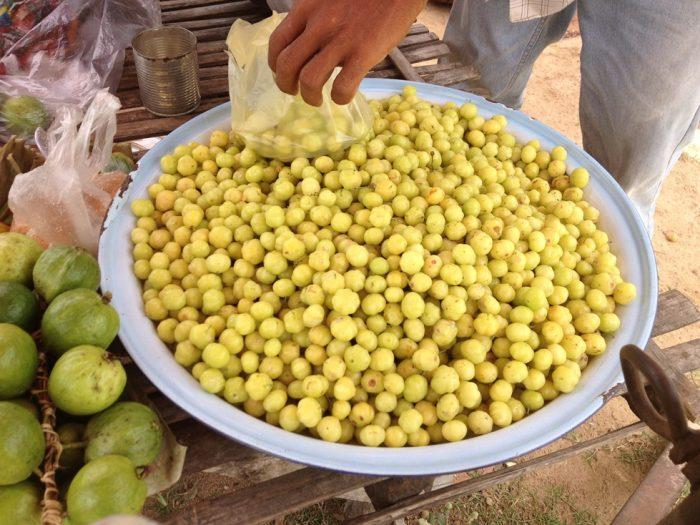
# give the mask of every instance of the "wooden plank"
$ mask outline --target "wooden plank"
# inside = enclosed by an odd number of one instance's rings
[[[425,76],[452,69],[459,67],[466,67],[456,63],[448,63],[443,62],[420,66],[415,66],[414,68],[421,76]],[[398,78],[398,72],[395,68],[391,68],[377,71],[373,70],[368,75],[368,77],[377,78]]]
[[[435,34],[431,32],[425,33],[420,33],[413,35],[409,34],[403,39],[399,45],[400,48],[405,49],[416,46],[439,41],[439,38]]]
[[[411,28],[407,34],[407,36],[411,36],[422,33],[426,33],[430,31],[429,30],[426,25],[420,24],[413,24]]]
[[[203,42],[217,40],[223,40],[227,37],[230,27],[229,25],[225,27],[195,30],[192,31],[197,38],[198,42]],[[253,23],[261,20],[266,17],[264,14],[256,13],[252,13],[252,14],[239,17]]]
[[[435,476],[406,476],[404,477],[394,477],[368,486],[364,489],[376,510],[382,509],[390,506],[408,497],[416,495],[423,491],[430,491],[436,478]]]
[[[161,0],[160,3],[161,11],[170,11],[168,10],[187,8],[192,6],[192,0]],[[224,2],[227,0],[197,0],[197,5],[203,6],[208,5],[219,4]],[[235,3],[241,3],[240,0]]]
[[[662,350],[664,357],[675,365],[681,373],[686,373],[700,369],[700,338],[682,343]]]
[[[434,43],[429,44],[415,48],[408,49],[404,54],[410,63],[420,62],[439,58],[450,55],[450,51],[447,45],[439,41]],[[385,58],[371,69],[376,70],[387,69],[392,67],[392,63],[389,58]]]
[[[252,461],[259,456],[267,454],[252,449],[216,432],[196,420],[190,419],[168,425],[179,442],[188,447],[187,456],[183,471],[183,475],[196,473],[225,464],[232,462]]]
[[[202,5],[202,1],[188,2],[188,7],[176,10],[163,12],[161,16],[163,24],[201,19],[216,19],[224,17],[238,17],[244,14],[248,14],[253,12],[270,13],[270,11],[249,1],[235,2],[226,2],[221,4],[209,5]],[[197,7],[190,7],[195,4]]]
[[[199,55],[198,59],[199,67],[223,66],[228,64],[228,56],[224,50],[219,52],[211,53]]]
[[[652,341],[648,346],[647,350],[662,366],[666,374],[672,382],[684,404],[689,417],[696,419],[700,418],[700,389],[678,369],[672,361],[665,358],[664,352]]]
[[[166,523],[177,525],[239,524],[244,525],[252,525],[264,523],[315,503],[382,480],[385,478],[341,473],[313,468],[304,468],[297,471],[268,480],[209,501],[199,503],[170,517]]]
[[[430,74],[428,74],[424,77],[426,82],[440,85],[449,86],[466,81],[475,77],[475,73],[472,67],[452,64],[456,66],[451,69],[440,71]]]
[[[659,295],[657,310],[657,314],[652,332],[652,337],[654,337],[668,333],[694,323],[700,320],[700,313],[692,301],[681,292],[677,290],[670,290]]]
[[[405,55],[399,48],[395,47],[389,53],[389,58],[399,70],[402,77],[408,80],[416,82],[423,82],[423,80],[413,67]]]
[[[679,466],[674,464],[670,459],[668,453],[671,447],[669,444],[623,507],[613,520],[612,525],[637,525],[641,523],[657,523],[670,512],[687,481]]]
[[[227,35],[231,26],[238,17],[228,17],[224,18],[191,20],[169,23],[165,25],[174,25],[188,29],[192,31],[201,29],[225,27]]]
[[[123,75],[116,93],[122,101],[123,107],[127,107],[124,102],[122,95],[130,91],[131,90],[138,89],[138,81],[134,71],[130,71],[128,75]],[[199,78],[200,82],[214,78],[227,78],[228,66],[213,66],[209,67],[200,67],[199,72]]]
[[[169,424],[173,424],[188,420],[192,420],[193,423],[198,423],[192,419],[191,415],[183,410],[163,394],[156,390],[150,397],[151,401],[158,409],[164,420]]]
[[[587,441],[582,442],[546,455],[531,459],[511,467],[507,467],[430,492],[407,498],[385,509],[347,521],[345,525],[382,525],[398,519],[407,514],[468,494],[480,491],[493,486],[516,478],[526,473],[551,465],[622,438],[632,433],[640,431],[646,427],[644,423],[638,422]]]
[[[200,92],[203,101],[214,97],[218,98],[229,94],[229,90],[228,77],[211,78],[200,79]],[[142,107],[142,103],[138,89],[130,90],[119,93],[119,99],[121,100],[123,109],[136,108]]]
[[[131,139],[122,139],[122,137],[129,136],[133,137],[137,135],[141,138],[148,137],[157,137],[163,135],[164,132],[168,133],[174,129],[173,125],[178,126],[177,122],[186,122],[189,118],[228,101],[228,96],[203,100],[197,109],[187,115],[183,115],[179,117],[157,117],[142,107],[131,108],[122,110],[117,114],[117,140],[133,140]],[[138,135],[139,125],[143,128],[144,132]],[[151,135],[145,135],[147,131]]]

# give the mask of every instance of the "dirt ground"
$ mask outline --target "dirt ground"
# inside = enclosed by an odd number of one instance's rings
[[[650,432],[644,432],[608,446],[547,468],[508,484],[408,517],[406,522],[424,525],[457,525],[468,524],[491,525],[529,524],[538,525],[588,525],[609,523],[635,489],[664,447],[663,441]],[[658,264],[661,290],[678,289],[700,305],[700,266],[697,259],[700,249],[700,142],[696,141],[681,158],[664,184],[656,210],[653,242]],[[563,40],[546,49],[536,64],[525,94],[524,112],[556,129],[580,144],[581,134],[578,118],[579,60],[581,42],[575,23]],[[208,499],[228,491],[226,478],[214,475],[200,475],[182,482],[170,493],[149,503],[147,514],[157,519],[195,499]],[[606,433],[637,420],[624,401],[616,398],[583,425],[548,447],[533,454],[537,455]],[[339,523],[343,518],[343,504],[336,499],[289,516],[283,522],[292,525],[318,525]],[[450,8],[432,3],[419,19],[440,37],[443,33]],[[662,348],[700,337],[700,323],[688,328],[656,339]]]

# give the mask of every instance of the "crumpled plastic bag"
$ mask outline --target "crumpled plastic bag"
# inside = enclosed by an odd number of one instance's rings
[[[370,133],[372,122],[372,113],[365,98],[359,92],[350,104],[343,106],[335,104],[330,97],[332,83],[339,70],[335,71],[323,88],[324,102],[320,108],[306,104],[299,95],[293,96],[283,93],[277,86],[267,61],[269,37],[286,15],[274,13],[271,17],[255,24],[239,19],[233,23],[227,39],[229,58],[229,88],[232,107],[232,128],[250,148],[265,157],[288,161],[296,157],[315,157],[340,151],[363,139]]]
[[[48,130],[37,130],[37,143],[46,160],[44,164],[29,172],[17,176],[10,190],[8,201],[14,216],[12,229],[28,234],[48,246],[56,244],[80,246],[96,255],[103,221],[114,196],[122,186],[127,176],[124,172],[101,173],[102,168],[107,165],[111,157],[116,126],[116,114],[121,105],[118,99],[104,89],[97,92],[85,113],[75,106],[64,106],[59,108],[55,120]]]
[[[85,108],[99,89],[108,88],[114,93],[121,77],[125,51],[136,34],[145,29],[160,25],[161,20],[158,0],[61,0],[48,15],[45,11],[45,0],[26,0],[13,4],[9,11],[9,23],[16,27],[17,31],[5,34],[4,52],[0,58],[0,95],[7,99],[20,96],[31,96],[38,100],[50,117],[63,105],[70,104]],[[26,131],[31,125],[20,126],[16,125],[8,132]],[[42,118],[28,119],[28,123],[42,124]],[[12,120],[3,119],[0,107],[0,118],[12,127]],[[26,137],[33,136],[33,128],[31,133],[20,133]]]

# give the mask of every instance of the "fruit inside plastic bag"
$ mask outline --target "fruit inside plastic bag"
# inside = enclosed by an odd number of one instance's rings
[[[365,98],[359,93],[350,104],[342,106],[334,103],[329,96],[332,84],[339,71],[335,71],[323,88],[324,102],[319,108],[306,104],[300,96],[291,96],[279,90],[267,62],[269,36],[284,18],[283,14],[274,13],[271,17],[255,24],[239,19],[234,22],[227,39],[229,58],[229,88],[232,107],[232,128],[244,141],[248,147],[265,157],[288,161],[296,157],[315,157],[340,151],[365,138],[371,131],[372,114]]]
[[[12,96],[5,99],[0,108],[0,117],[4,122],[8,130],[13,134],[23,138],[32,137],[37,128],[44,128],[50,123],[51,117],[42,103],[35,97],[28,95],[21,95],[19,96]]]
[[[59,107],[54,121],[47,131],[38,130],[36,135],[39,148],[46,159],[45,163],[31,171],[17,176],[9,192],[8,204],[14,215],[12,229],[26,233],[46,245],[60,244],[80,246],[96,255],[103,220],[113,198],[124,182],[126,174],[120,171],[104,173],[103,168],[109,163],[112,153],[113,140],[116,130],[116,113],[120,106],[118,99],[103,89],[97,93],[84,114],[77,107],[67,106]]]

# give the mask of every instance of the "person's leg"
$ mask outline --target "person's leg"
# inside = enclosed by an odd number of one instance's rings
[[[549,16],[523,22],[511,23],[509,17],[509,0],[455,0],[445,32],[444,40],[461,63],[475,67],[480,77],[455,86],[460,89],[482,94],[487,98],[518,109],[523,103],[523,92],[531,73],[534,62],[546,46],[560,39],[564,34],[576,10],[575,2],[563,10]]]
[[[677,0],[665,2],[654,0],[579,0],[579,18],[582,36],[580,116],[584,148],[600,162],[621,184],[637,207],[643,219],[651,229],[655,201],[663,180],[698,126],[700,115],[700,36],[700,2],[696,0]]]

